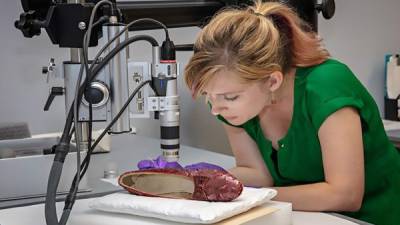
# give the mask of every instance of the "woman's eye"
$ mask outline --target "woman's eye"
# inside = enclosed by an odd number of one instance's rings
[[[228,101],[233,101],[237,99],[238,99],[239,95],[235,95],[237,96],[224,96],[224,99]]]

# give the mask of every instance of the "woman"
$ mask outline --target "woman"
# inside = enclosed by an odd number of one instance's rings
[[[254,5],[246,9],[227,9],[217,14],[201,32],[195,44],[195,51],[185,70],[185,80],[194,96],[205,95],[213,113],[223,122],[237,165],[229,171],[247,186],[257,186],[274,187],[279,191],[275,200],[292,202],[294,210],[311,211],[330,211],[341,212],[349,216],[379,225],[393,225],[400,224],[400,156],[387,137],[382,124],[377,106],[372,97],[346,65],[329,58],[329,53],[322,47],[320,39],[289,7],[279,3],[264,3],[257,1]]]

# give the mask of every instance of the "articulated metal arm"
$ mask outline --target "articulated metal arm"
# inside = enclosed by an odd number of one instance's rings
[[[40,34],[42,27],[46,30],[53,44],[57,44],[61,47],[76,48],[82,48],[82,39],[88,23],[91,11],[94,5],[99,0],[94,0],[78,1],[86,3],[67,3],[61,0],[57,1],[47,0],[21,0],[23,8],[25,12],[20,15],[20,19],[15,22],[15,26],[22,31],[25,37],[32,37]],[[168,27],[173,27],[202,26],[219,10],[227,5],[244,6],[253,2],[249,0],[174,0],[170,1],[164,0],[155,1],[125,1],[116,3],[122,15],[124,23],[128,23],[139,18],[153,18],[163,23]],[[335,9],[334,0],[322,0],[322,4],[317,4],[317,0],[281,0],[292,6],[299,14],[302,18],[310,24],[315,31],[317,30],[317,12],[322,11],[324,17],[328,19],[333,16]],[[159,28],[154,25],[148,24],[140,24],[133,29],[139,30]],[[99,35],[93,35],[90,42],[90,46],[97,46],[97,41],[101,36],[100,30],[94,30]],[[100,12],[98,17],[103,16]]]

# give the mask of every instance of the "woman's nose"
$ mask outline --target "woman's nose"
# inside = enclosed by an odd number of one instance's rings
[[[214,115],[219,115],[223,109],[224,108],[215,104],[214,103],[211,107],[211,113]]]

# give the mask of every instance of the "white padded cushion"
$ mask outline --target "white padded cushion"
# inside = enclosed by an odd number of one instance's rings
[[[241,195],[233,201],[229,202],[211,202],[180,199],[173,199],[154,197],[149,197],[133,195],[126,192],[111,194],[100,198],[96,198],[89,203],[89,207],[95,209],[103,211],[151,217],[185,223],[200,223],[207,224],[214,223],[233,216],[239,214],[264,203],[270,200],[277,194],[276,190],[267,188],[253,188],[245,187]]]

